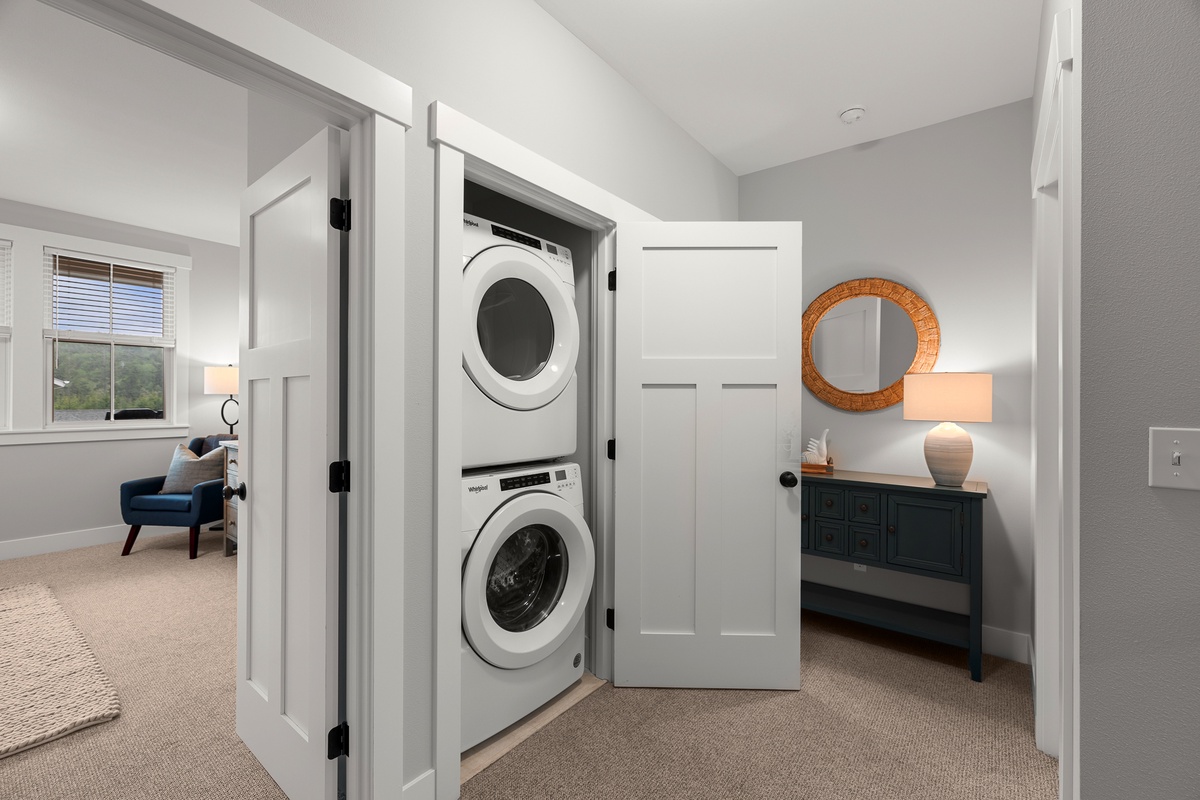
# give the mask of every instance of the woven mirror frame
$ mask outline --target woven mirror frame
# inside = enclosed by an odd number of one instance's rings
[[[812,340],[818,323],[832,309],[845,300],[860,297],[876,297],[892,301],[909,315],[916,331],[917,345],[915,356],[905,374],[930,372],[935,363],[940,349],[940,329],[936,318],[928,304],[917,294],[901,284],[883,278],[865,278],[843,282],[826,291],[814,300],[804,312],[802,323],[802,376],[804,384],[814,395],[829,405],[846,411],[861,412],[883,409],[899,403],[903,398],[903,376],[892,384],[875,392],[863,393],[846,392],[830,384],[816,368],[812,353]]]

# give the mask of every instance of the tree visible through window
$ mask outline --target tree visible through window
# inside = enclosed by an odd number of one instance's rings
[[[173,272],[165,268],[113,263],[47,249],[46,265],[49,288],[46,335],[51,349],[53,422],[88,422],[108,420],[163,418],[174,343]]]

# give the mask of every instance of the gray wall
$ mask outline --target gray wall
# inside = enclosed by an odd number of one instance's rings
[[[1193,0],[1164,0],[1153,4],[1089,0],[1082,33],[1086,72],[1083,89],[1081,393],[1080,688],[1082,797],[1092,800],[1135,798],[1192,798],[1200,796],[1200,604],[1200,493],[1147,487],[1147,429],[1151,426],[1200,427],[1200,223],[1200,99],[1200,6]]]
[[[119,483],[128,479],[164,474],[177,439],[152,439],[0,446],[0,510],[0,545],[9,541],[120,526]],[[190,351],[179,353],[181,369],[188,370],[190,435],[198,435],[228,431],[219,420],[222,398],[203,395],[203,366],[237,361],[237,292],[238,252],[236,248],[0,199],[0,221],[14,225],[192,256],[190,282]],[[84,540],[68,537],[38,546],[41,550],[123,538],[119,530],[95,533],[98,538]],[[17,385],[13,392],[29,392],[31,387]],[[56,481],[53,492],[47,492],[50,480]],[[147,536],[166,529],[146,529]],[[57,503],[49,498],[68,498]]]
[[[254,0],[259,4],[413,87],[415,127],[407,133],[406,363],[405,516],[405,580],[408,614],[405,621],[405,781],[413,779],[432,766],[430,733],[432,727],[433,466],[434,152],[428,141],[428,105],[436,99],[588,180],[663,219],[735,219],[737,212],[737,180],[731,173],[531,0],[444,0],[404,3],[382,0],[330,3],[319,0]]]
[[[1028,178],[1031,159],[1031,102],[1022,101],[882,140],[829,153],[740,178],[741,219],[804,221],[804,302],[795,313],[833,285],[852,278],[885,277],[910,287],[929,303],[941,326],[942,348],[934,370],[994,373],[993,423],[966,425],[976,447],[970,478],[988,481],[992,495],[984,502],[985,627],[985,648],[1020,648],[1008,657],[1025,657],[1024,640],[1004,633],[1029,634],[1032,582],[1032,546],[1029,475],[1030,447],[1032,225]],[[830,407],[805,391],[802,408],[803,438],[815,437],[830,428],[830,450],[839,468],[927,476],[922,441],[932,424],[902,420],[902,406],[866,413],[849,413]],[[876,569],[856,574],[850,564],[805,556],[804,578],[959,611],[967,608],[964,587]]]

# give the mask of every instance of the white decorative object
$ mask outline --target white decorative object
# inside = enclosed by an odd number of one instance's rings
[[[808,444],[803,459],[804,463],[809,463],[826,464],[828,459],[828,451],[827,442],[829,429],[825,429],[822,434],[819,441],[813,438],[809,439]]]
[[[992,375],[984,373],[922,373],[904,375],[904,419],[943,421],[926,435],[924,449],[927,465],[936,484],[958,487],[963,486],[973,458],[973,443],[968,433],[954,422],[990,422],[992,418]]]

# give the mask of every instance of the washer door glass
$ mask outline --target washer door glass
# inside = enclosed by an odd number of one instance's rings
[[[515,278],[505,278],[491,285],[484,294],[478,310],[476,322],[478,341],[484,357],[498,374],[510,380],[525,381],[540,373],[551,357],[554,345],[554,326],[549,307],[541,293],[526,281]]]
[[[489,612],[496,623],[505,631],[520,632],[530,630],[547,618],[557,605],[562,594],[568,571],[568,556],[562,537],[553,529],[541,523],[523,527],[507,539],[495,555],[487,580],[486,597]]]
[[[517,669],[531,666],[548,657],[569,638],[582,618],[592,585],[596,559],[590,530],[577,508],[558,495],[540,491],[531,491],[515,496],[495,510],[475,536],[462,565],[462,620],[464,636],[479,657],[501,669]]]

